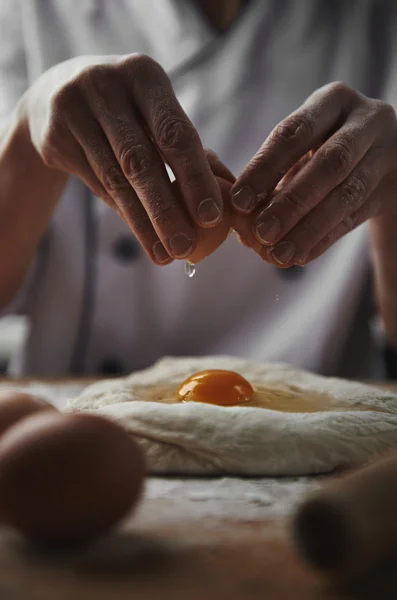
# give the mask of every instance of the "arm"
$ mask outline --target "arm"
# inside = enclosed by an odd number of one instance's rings
[[[4,309],[10,302],[22,283],[23,277],[34,257],[37,245],[46,228],[52,211],[66,179],[65,174],[46,168],[31,143],[25,122],[21,116],[20,104],[16,109],[18,101],[25,93],[28,87],[28,77],[23,30],[19,2],[15,0],[0,0],[0,194],[0,281],[0,309]]]
[[[397,350],[397,216],[384,218],[380,217],[371,220],[370,226],[372,246],[372,251],[378,307],[383,321],[387,338],[392,347]]]
[[[46,167],[31,143],[25,123],[15,112],[6,127],[0,134],[0,256],[4,258],[0,262],[0,309],[5,309],[19,288],[26,272],[34,256],[38,244],[47,227],[50,218],[67,179],[67,174]]]

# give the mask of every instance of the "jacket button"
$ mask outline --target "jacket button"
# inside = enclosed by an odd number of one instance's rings
[[[123,236],[114,241],[113,247],[113,251],[116,258],[122,262],[130,262],[139,258],[141,252],[141,248],[138,242],[134,237],[130,236]]]
[[[125,374],[125,371],[121,362],[116,359],[109,358],[105,359],[98,365],[97,372],[102,375],[112,376],[121,375]]]

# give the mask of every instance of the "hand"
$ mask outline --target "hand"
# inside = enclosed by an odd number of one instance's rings
[[[318,90],[296,111],[277,126],[238,178],[233,187],[233,205],[242,217],[234,223],[244,243],[253,248],[266,260],[282,267],[288,267],[294,264],[303,265],[318,257],[341,237],[371,217],[397,214],[397,120],[393,108],[386,103],[368,98],[340,83],[332,83]]]
[[[197,246],[199,228],[210,228],[221,222],[223,210],[222,195],[196,131],[176,99],[170,81],[160,65],[145,55],[132,55],[125,57],[79,57],[56,66],[44,73],[28,91],[21,102],[21,112],[26,122],[30,138],[46,166],[80,177],[95,194],[105,200],[129,225],[152,260],[158,264],[168,264],[174,258],[185,258],[192,254]],[[169,164],[176,178],[176,185],[171,185],[164,163]]]

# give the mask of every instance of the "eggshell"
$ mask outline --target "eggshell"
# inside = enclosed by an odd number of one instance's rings
[[[194,250],[187,258],[191,263],[196,264],[214,252],[225,240],[229,234],[231,223],[230,192],[232,183],[218,176],[216,178],[219,185],[223,200],[223,216],[221,222],[217,225],[213,227],[200,227],[196,226],[197,242]],[[180,196],[176,181],[173,181],[173,187],[175,194]]]
[[[56,408],[41,398],[27,393],[14,390],[5,390],[0,392],[0,436],[10,427],[20,420],[38,411],[49,410],[55,411]]]
[[[214,252],[226,239],[229,233],[231,225],[230,196],[231,183],[217,176],[217,180],[222,194],[223,202],[223,217],[221,222],[217,225],[215,227],[207,228],[200,227],[197,232],[198,234],[198,241],[195,250],[189,255],[188,259],[191,263],[196,264]]]
[[[123,517],[137,502],[142,490],[145,470],[143,457],[138,446],[122,428],[109,420],[89,414],[64,415],[58,412],[41,412],[25,419],[8,430],[0,440],[0,517],[2,521],[29,537],[41,542],[82,542],[105,533]]]

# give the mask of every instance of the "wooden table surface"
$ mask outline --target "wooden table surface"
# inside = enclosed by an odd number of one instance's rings
[[[289,535],[290,518],[296,504],[311,488],[322,484],[323,478],[284,479],[204,479],[150,478],[147,482],[146,493],[136,513],[129,516],[121,527],[109,537],[84,550],[56,552],[30,546],[5,528],[0,531],[0,600],[142,600],[308,600],[387,599],[397,597],[397,569],[391,569],[350,590],[332,587],[311,571],[300,561]],[[379,384],[397,392],[397,385]]]

